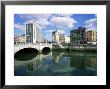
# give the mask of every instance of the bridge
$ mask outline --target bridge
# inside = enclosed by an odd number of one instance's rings
[[[51,50],[52,48],[52,43],[30,43],[26,44],[20,44],[14,45],[14,53],[15,53],[25,48],[33,48],[37,50],[38,50],[39,53],[42,53],[42,50],[47,47]]]

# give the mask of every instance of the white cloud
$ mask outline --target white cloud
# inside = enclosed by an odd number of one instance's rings
[[[66,17],[70,17],[74,14],[63,13],[65,14],[58,14],[55,16]]]
[[[31,20],[29,19],[34,19],[45,18],[46,19],[50,17],[52,15],[50,14],[22,14],[18,16],[21,18],[26,19]]]
[[[38,18],[43,18],[47,19],[52,15],[50,14],[36,14],[35,16]]]
[[[93,18],[93,19],[88,20],[84,23],[87,24],[93,23],[97,21],[97,18]]]
[[[74,22],[75,24],[76,22],[73,18],[67,17],[54,17],[49,21],[58,27],[66,27],[70,28],[74,26]]]
[[[19,30],[24,31],[25,31],[25,25],[23,23],[22,25],[18,23],[13,25],[15,26],[14,27]]]
[[[45,26],[50,24],[48,20],[48,18],[52,15],[50,14],[23,14],[18,16],[21,16],[19,17],[27,20],[34,20],[41,28],[45,27]],[[27,22],[27,21],[26,20],[26,22]]]
[[[64,34],[66,32],[63,30],[58,29],[57,31],[61,34]]]
[[[58,29],[57,28],[57,32],[61,33],[59,34],[64,34],[66,32],[62,29]],[[54,31],[56,31],[55,29],[51,29],[53,30],[45,30],[45,32],[50,34],[51,33]]]
[[[45,30],[45,32],[49,33],[49,34],[53,32],[53,31],[57,31],[54,29],[50,30]]]
[[[41,19],[37,20],[31,19],[33,20],[28,20],[23,23],[24,24],[26,24],[30,22],[35,22],[35,23],[39,28],[40,29],[41,29],[50,23],[45,19]]]
[[[95,18],[85,21],[85,27],[89,30],[95,30],[96,32],[97,28],[97,18]]]
[[[41,18],[41,19],[35,21],[41,28],[45,27],[45,26],[50,24],[48,20],[46,19]]]
[[[74,26],[74,22],[75,24],[76,22],[72,17],[71,19],[72,14],[67,14],[63,13],[65,14],[55,14],[57,15],[49,14],[23,14],[19,15],[19,17],[27,21],[25,23],[30,20],[34,20],[40,27],[40,28],[44,28],[48,25],[52,25],[57,27],[55,28],[70,28]],[[49,20],[50,18],[50,22]]]

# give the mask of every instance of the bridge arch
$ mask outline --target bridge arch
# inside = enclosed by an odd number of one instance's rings
[[[31,51],[31,49],[39,51],[38,50],[37,48],[33,46],[34,47],[28,46],[30,47],[26,46],[27,47],[23,46],[19,47],[20,46],[16,47],[15,48],[14,54],[15,53],[16,53],[22,50],[26,50],[30,49]]]
[[[34,48],[25,48],[21,49],[14,54],[14,58],[17,60],[24,61],[30,60],[38,55],[38,50]]]
[[[48,47],[44,47],[42,50],[42,52],[45,56],[46,55],[52,50]]]

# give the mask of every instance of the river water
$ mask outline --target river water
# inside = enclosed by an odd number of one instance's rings
[[[96,76],[97,74],[97,53],[95,52],[86,52],[82,51],[84,52],[78,51],[54,51],[50,52],[46,53],[48,54],[44,53],[45,54],[32,53],[22,54],[24,55],[15,58],[14,65],[14,75],[17,76]]]

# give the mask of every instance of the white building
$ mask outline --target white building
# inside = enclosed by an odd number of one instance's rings
[[[23,35],[19,36],[19,42],[22,43],[26,43],[26,41],[25,34],[21,34]]]
[[[65,43],[70,43],[70,36],[65,36]]]
[[[64,43],[65,42],[65,38],[64,34],[59,33],[61,32],[55,31],[53,32],[52,33],[52,40],[53,42]]]
[[[55,42],[59,42],[59,33],[57,31],[53,31],[55,32],[52,32],[52,41]]]
[[[41,42],[42,41],[41,28],[37,25],[39,24],[37,24],[33,21],[28,21],[26,24],[26,34],[25,32],[26,39],[26,43],[34,43]]]

